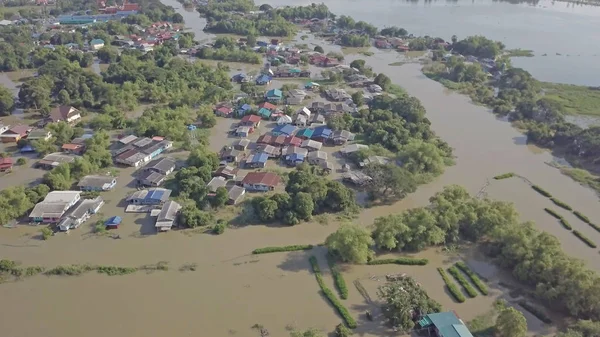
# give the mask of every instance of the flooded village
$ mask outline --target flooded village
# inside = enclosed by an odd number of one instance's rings
[[[0,230],[0,258],[50,270],[58,266],[81,265],[130,267],[138,271],[114,276],[89,271],[75,277],[44,274],[20,278],[2,276],[0,295],[7,309],[0,320],[6,336],[136,336],[141,335],[288,336],[291,331],[313,328],[329,334],[345,319],[321,292],[309,259],[316,256],[325,286],[337,290],[337,272],[342,274],[347,286],[347,299],[339,300],[356,321],[355,336],[408,336],[388,323],[379,291],[390,279],[410,277],[443,309],[441,314],[456,326],[465,325],[474,333],[446,334],[432,329],[440,316],[424,315],[415,323],[424,328],[411,335],[434,333],[438,336],[487,336],[480,326],[493,327],[498,299],[503,299],[527,319],[527,336],[554,336],[568,324],[563,314],[532,298],[530,290],[488,258],[476,244],[437,244],[415,253],[378,250],[374,260],[405,258],[427,259],[426,265],[331,263],[325,239],[350,222],[371,232],[375,219],[428,205],[430,198],[448,185],[461,185],[475,198],[512,202],[522,221],[535,221],[534,227],[556,237],[567,255],[583,260],[588,269],[599,271],[598,251],[585,245],[543,210],[556,204],[533,190],[527,181],[536,183],[593,220],[600,218],[596,194],[549,165],[561,158],[527,143],[525,135],[462,95],[450,92],[421,73],[421,63],[432,56],[425,50],[410,55],[409,38],[376,36],[366,47],[348,48],[338,45],[345,34],[357,35],[337,27],[331,18],[295,20],[299,32],[292,38],[258,36],[253,47],[246,36],[212,34],[204,31],[206,20],[174,0],[165,0],[186,22],[159,20],[134,27],[135,34],[114,34],[109,42],[121,55],[133,50],[148,56],[192,30],[196,44],[179,49],[175,58],[225,69],[231,88],[218,99],[192,108],[188,119],[162,134],[138,124],[157,103],[145,103],[142,109],[126,112],[126,127],[107,127],[97,121],[102,110],[74,104],[54,104],[45,114],[21,109],[0,118],[0,189],[49,183],[48,173],[90,158],[110,158],[110,164],[68,182],[70,187],[46,192],[22,217],[5,222]],[[376,203],[369,199],[369,185],[378,178],[369,176],[369,165],[403,166],[395,151],[381,151],[381,144],[367,144],[368,137],[348,124],[332,125],[388,97],[399,97],[405,92],[421,101],[434,133],[452,149],[454,164],[398,201]],[[288,192],[289,175],[299,169],[313,172],[325,181],[335,181],[352,190],[361,209],[354,216],[323,212],[295,225],[249,220],[255,198]],[[191,167],[209,169],[201,188],[211,220],[198,219],[202,225],[188,229],[186,211],[192,197],[181,196],[182,179]],[[50,35],[62,34],[78,26],[135,15],[141,7],[125,4],[99,14],[107,17],[70,13],[46,28]],[[466,300],[458,301],[440,273],[463,260],[486,284],[488,291],[472,296],[453,278]],[[234,43],[233,50],[250,47],[260,63],[197,58],[201,49],[218,50],[217,41]],[[113,63],[99,61],[97,53],[108,41],[86,35],[85,43],[66,46],[70,52],[94,55],[88,71],[101,77]],[[25,69],[26,76],[1,74],[1,82],[17,96],[27,78],[37,76],[34,69]],[[571,212],[564,213],[564,219],[590,240],[600,242],[600,234]],[[258,248],[311,245],[311,249],[260,255],[251,253]],[[494,77],[503,71],[490,59],[465,57],[465,62],[480,63]],[[40,38],[38,48],[63,50],[64,46]],[[508,171],[525,178],[492,179]],[[63,137],[63,124],[78,130],[70,137]],[[205,146],[209,154],[200,157],[194,148]],[[52,151],[41,148],[40,142],[53,141]],[[99,324],[98,316],[111,313],[110,321]],[[396,87],[391,87],[376,74],[385,74]],[[223,197],[223,206],[213,207],[212,200]],[[363,60],[366,71],[356,68],[355,60]],[[450,42],[431,39],[436,46]]]

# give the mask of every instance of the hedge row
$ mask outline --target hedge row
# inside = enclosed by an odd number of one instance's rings
[[[531,305],[524,300],[520,300],[518,303],[519,305],[546,324],[551,324],[552,320],[542,311],[538,308],[534,306]]]
[[[438,271],[442,277],[448,289],[457,302],[461,303],[465,302],[466,298],[465,297],[459,289],[454,282],[451,281],[446,273],[443,269],[444,268],[437,268]]]
[[[480,279],[478,275],[473,272],[464,262],[460,261],[454,265],[463,271],[470,279],[483,295],[488,295],[488,289],[485,283]]]
[[[542,195],[549,198],[552,198],[552,195],[548,192],[539,186],[537,185],[532,185],[531,187],[536,191]]]
[[[556,198],[552,197],[549,199],[555,204],[560,207],[565,209],[569,211],[572,211],[572,207],[567,204],[564,202]]]
[[[285,252],[294,251],[309,250],[313,248],[313,245],[293,245],[291,246],[271,247],[267,247],[256,249],[252,251],[252,254],[262,254],[278,252]]]
[[[573,211],[573,214],[581,220],[593,228],[597,231],[600,232],[600,226],[597,225],[591,222],[589,218],[583,214],[578,211]]]
[[[547,208],[544,208],[545,211],[554,217],[560,220],[560,219],[564,218],[562,216],[555,211],[551,209]]]
[[[592,248],[597,248],[597,245],[592,241],[580,232],[576,230],[572,231],[572,233],[582,241]]]
[[[493,177],[493,179],[498,180],[506,179],[515,176],[515,174],[511,172],[503,174]]]
[[[456,266],[451,266],[453,267],[448,268],[448,271],[455,279],[465,290],[469,296],[469,297],[473,298],[477,296],[479,294],[467,279]]]
[[[341,299],[348,299],[348,289],[345,282],[344,278],[339,269],[335,264],[334,258],[328,254],[327,259],[335,284],[336,288]]]
[[[562,218],[559,221],[564,228],[568,230],[572,230],[572,226],[570,225],[566,219]]]
[[[427,265],[429,261],[427,260],[429,259],[421,259],[415,258],[401,257],[403,258],[389,259],[371,260],[366,264],[371,265],[395,264],[402,265]]]
[[[353,329],[357,327],[357,324],[353,317],[350,314],[345,306],[339,301],[335,295],[325,284],[322,277],[318,262],[315,256],[311,256],[309,259],[318,284],[322,291],[325,296],[329,301],[336,309],[343,319],[348,327]]]

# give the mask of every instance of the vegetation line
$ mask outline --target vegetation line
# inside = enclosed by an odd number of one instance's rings
[[[322,291],[324,295],[335,308],[342,317],[349,328],[353,329],[357,327],[357,324],[353,317],[350,314],[345,306],[339,301],[335,295],[325,284],[322,277],[318,262],[315,256],[311,256],[309,259],[313,271],[318,284]]]
[[[413,258],[401,257],[403,258],[389,259],[372,260],[366,263],[369,265],[377,265],[388,264],[409,265],[419,265],[423,266],[428,264],[428,259],[421,259]]]
[[[334,258],[329,254],[327,254],[327,259],[329,267],[333,276],[336,288],[341,299],[348,299],[348,289],[345,281],[338,267],[336,266]]]
[[[564,228],[568,230],[572,230],[572,227],[568,221],[563,218],[562,217],[559,221]]]
[[[446,273],[443,268],[437,268],[438,271],[442,277],[445,283],[447,288],[457,302],[461,303],[465,302],[466,298],[458,288],[454,282],[452,282]]]
[[[546,324],[551,324],[552,320],[542,311],[538,308],[528,303],[524,300],[520,300],[518,303],[520,306],[526,310]]]
[[[583,234],[580,232],[576,230],[572,231],[572,233],[582,241],[592,248],[597,248],[597,245]]]
[[[475,289],[456,266],[451,266],[453,267],[448,268],[448,271],[454,278],[465,290],[469,296],[469,297],[473,298],[477,296],[478,293]]]
[[[584,222],[593,228],[597,231],[600,232],[600,226],[597,225],[591,222],[589,218],[583,214],[578,211],[573,211],[573,214],[582,221]]]
[[[252,251],[252,254],[262,254],[278,252],[285,252],[294,251],[309,250],[313,248],[313,245],[290,245],[292,246],[271,247],[267,247],[256,249]]]
[[[540,194],[548,198],[552,198],[553,197],[550,193],[539,186],[537,185],[532,185],[531,187]]]
[[[478,289],[483,295],[488,295],[488,289],[486,284],[480,279],[478,275],[473,272],[463,261],[459,261],[454,265],[464,272]]]
[[[572,207],[558,199],[553,197],[551,197],[550,200],[555,204],[560,207],[565,209],[569,211],[571,211],[573,210]]]
[[[495,176],[493,179],[498,180],[507,179],[515,176],[516,175],[512,172],[508,172],[510,173],[507,173]]]
[[[548,208],[544,208],[545,211],[549,214],[557,219],[561,220],[563,217],[554,210]]]

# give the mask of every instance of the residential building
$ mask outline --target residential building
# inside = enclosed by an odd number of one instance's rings
[[[281,153],[284,157],[295,153],[300,154],[304,156],[308,155],[308,151],[307,149],[291,145],[293,146],[287,146],[283,148]]]
[[[4,132],[0,134],[0,138],[3,143],[12,143],[10,142],[17,143],[21,139],[26,137],[31,132],[33,128],[29,126],[25,125],[15,125]]]
[[[271,83],[272,79],[272,77],[263,74],[263,75],[258,76],[256,80],[256,84],[259,85],[267,85]]]
[[[298,115],[302,115],[306,117],[307,119],[311,116],[312,112],[306,107],[304,107],[300,109],[295,113]]]
[[[114,188],[117,182],[116,178],[111,176],[93,175],[89,175],[82,178],[79,182],[77,186],[83,191],[106,191],[110,190]]]
[[[213,176],[217,176],[222,177],[226,179],[235,179],[238,171],[238,169],[230,166],[220,166],[213,174]]]
[[[328,156],[326,152],[322,151],[312,151],[314,152],[309,152],[307,156],[307,160],[310,164],[315,165],[323,165],[326,161],[327,163]]]
[[[281,90],[277,89],[271,89],[265,94],[265,98],[269,101],[279,101],[283,99],[283,94]]]
[[[264,108],[269,110],[273,112],[274,111],[277,109],[277,106],[269,102],[263,102],[258,105],[258,107],[259,109]]]
[[[317,113],[315,113],[311,115],[311,116],[308,120],[308,125],[317,124],[324,124],[325,122],[325,116],[322,116],[324,115]]]
[[[160,188],[151,188],[137,191],[128,197],[127,197],[126,201],[131,204],[142,205],[161,205],[165,203],[169,198],[172,191],[168,189]]]
[[[271,110],[264,108],[260,108],[257,113],[259,116],[265,119],[269,119],[272,114]]]
[[[122,222],[122,218],[118,216],[113,216],[111,217],[104,222],[106,229],[118,229],[118,228]]]
[[[156,221],[155,226],[158,232],[162,232],[169,231],[172,227],[177,225],[177,219],[182,206],[175,201],[169,200],[162,207],[160,212],[157,217]]]
[[[324,143],[330,138],[332,134],[332,130],[328,128],[325,126],[320,126],[315,128],[312,136],[311,139],[319,141],[323,143]]]
[[[128,135],[121,138],[120,138],[118,142],[123,145],[127,145],[139,139],[138,138],[138,137],[134,135]]]
[[[287,165],[291,166],[295,166],[300,164],[304,162],[306,157],[304,154],[296,153],[292,153],[292,154],[285,156],[285,161]]]
[[[5,158],[0,158],[0,172],[4,172],[11,171],[13,166],[13,162],[12,158],[8,157],[3,157]]]
[[[163,184],[167,177],[166,175],[154,171],[148,170],[143,170],[138,176],[136,180],[138,185],[142,186],[153,187],[157,187]]]
[[[271,145],[279,148],[285,145],[286,138],[288,137],[290,137],[283,134],[280,134],[272,139],[272,141]]]
[[[265,145],[271,144],[273,140],[275,137],[270,133],[266,133],[260,136],[259,137],[256,142],[258,144],[267,144]]]
[[[473,336],[462,320],[453,312],[441,312],[439,313],[433,313],[423,316],[418,322],[419,327],[422,329],[427,329],[430,336],[447,337],[473,337]]]
[[[52,137],[52,133],[49,131],[42,129],[37,129],[32,131],[27,135],[27,139],[30,140],[42,140],[44,141],[48,140]]]
[[[90,47],[94,50],[98,50],[105,46],[103,45],[105,44],[104,40],[100,39],[94,39],[90,41]]]
[[[245,151],[251,143],[250,140],[246,139],[240,139],[233,142],[232,145],[233,148],[239,151]]]
[[[56,153],[52,153],[45,156],[40,160],[36,164],[36,166],[43,169],[52,169],[63,163],[70,163],[74,161],[76,157],[58,152]]]
[[[73,124],[77,122],[81,119],[81,112],[77,109],[71,106],[60,105],[62,106],[55,107],[51,110],[49,118],[49,122],[59,122],[63,121],[69,124]]]
[[[218,188],[221,187],[225,187],[227,183],[226,179],[224,177],[220,176],[216,176],[211,179],[206,185],[211,193],[215,193]]]
[[[233,116],[233,108],[224,106],[223,106],[216,108],[214,111],[217,116],[230,118],[231,117]]]
[[[276,121],[277,125],[280,125],[291,124],[293,121],[291,117],[286,115],[281,115]]]
[[[243,198],[245,195],[246,191],[243,187],[235,185],[230,188],[228,192],[228,203],[232,205],[238,204]]]
[[[69,154],[78,155],[82,155],[85,151],[86,148],[84,144],[66,143],[68,144],[63,144],[61,148],[64,153]]]
[[[321,150],[323,144],[320,142],[313,140],[309,139],[302,141],[301,147],[306,149],[309,151],[317,151]]]
[[[62,216],[72,207],[79,202],[81,191],[52,191],[46,195],[43,201],[38,203],[29,214],[29,218],[31,222],[40,223],[55,223],[59,222]]]
[[[345,90],[341,89],[330,89],[325,92],[327,98],[332,101],[339,102],[348,101],[346,100],[351,99],[351,95],[348,94]]]
[[[281,149],[272,145],[261,145],[257,147],[258,152],[259,151],[267,154],[269,158],[275,158],[279,157],[281,153]]]
[[[306,116],[304,115],[298,114],[297,116],[296,114],[295,120],[293,124],[298,127],[306,127],[308,123],[308,120]]]
[[[263,152],[260,152],[256,153],[251,156],[246,160],[245,167],[252,168],[263,168],[265,167],[268,160],[269,156],[267,153]]]
[[[220,159],[225,161],[228,162],[239,162],[243,156],[244,152],[237,150],[232,147],[227,147],[221,152],[220,157]]]
[[[297,137],[301,139],[310,139],[312,136],[314,132],[314,130],[309,128],[299,130],[296,134],[296,138]]]
[[[261,117],[256,115],[245,115],[241,120],[239,124],[241,125],[239,126],[246,126],[254,128],[256,128],[259,126],[261,119]]]
[[[176,166],[176,161],[172,158],[166,157],[157,159],[156,159],[148,163],[144,168],[145,171],[150,171],[158,173],[166,176],[170,174],[175,170]]]
[[[302,139],[298,137],[292,135],[286,137],[283,144],[285,146],[301,146],[302,142]]]
[[[254,191],[269,191],[274,189],[280,182],[280,178],[277,174],[269,172],[249,172],[243,179],[241,182],[242,186],[247,190]]]
[[[239,126],[234,132],[234,133],[237,137],[241,137],[244,138],[248,137],[253,130],[253,128],[248,126]],[[256,116],[254,115],[247,115],[250,116]]]
[[[115,155],[114,162],[134,167],[138,167],[144,165],[168,149],[172,148],[172,142],[168,141],[161,137],[156,137],[152,138],[137,138],[130,141],[125,146],[113,153]],[[121,141],[125,139],[124,137]]]
[[[348,141],[352,141],[355,139],[355,135],[349,131],[345,130],[339,130],[332,133],[332,139],[335,145],[343,145],[347,143]]]
[[[283,125],[278,125],[272,129],[272,134],[276,136],[282,135],[287,136],[293,135],[296,129],[296,127],[290,124],[285,124]]]
[[[247,104],[244,104],[238,108],[237,111],[237,116],[239,117],[244,116],[248,114],[252,111],[252,109],[251,105]]]
[[[235,75],[234,75],[231,80],[232,82],[241,83],[246,83],[250,81],[250,77],[244,73],[240,73]]]
[[[9,125],[6,125],[2,123],[0,123],[0,134],[4,133],[5,131],[9,130]]]
[[[341,149],[340,150],[339,152],[344,156],[357,152],[363,149],[367,149],[369,148],[368,145],[360,144],[349,144],[351,145],[347,145]]]
[[[73,206],[71,210],[58,222],[58,227],[60,231],[66,231],[77,228],[91,217],[91,215],[96,214],[105,203],[101,197],[97,197],[93,199],[80,199],[77,204]]]

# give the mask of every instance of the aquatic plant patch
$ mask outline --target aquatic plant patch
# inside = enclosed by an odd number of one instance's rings
[[[560,200],[553,197],[549,199],[558,206],[565,209],[569,211],[572,211],[572,207],[565,203]]]
[[[552,198],[552,195],[548,192],[539,186],[537,185],[532,185],[531,187],[540,194],[546,197],[551,198]]]
[[[575,229],[572,233],[591,248],[597,248],[597,245],[583,234],[580,232],[576,230]]]
[[[498,180],[507,179],[515,176],[516,175],[512,172],[508,172],[510,173],[507,173],[495,176],[493,179]]]
[[[336,288],[341,299],[348,299],[348,289],[345,281],[338,267],[335,262],[334,258],[328,253],[327,259],[328,263]]]
[[[477,296],[478,293],[468,280],[456,266],[451,266],[453,267],[448,268],[448,271],[454,278],[465,290],[469,296],[469,297],[473,298]]]
[[[544,208],[545,211],[549,214],[557,219],[559,219],[559,220],[563,218],[562,216],[555,211],[551,209],[547,208]]]
[[[419,265],[423,266],[428,264],[428,259],[411,258],[405,257],[401,257],[403,258],[389,259],[372,260],[366,263],[369,265],[377,265],[388,264],[409,265]]]
[[[563,218],[562,217],[559,221],[564,228],[568,230],[572,230],[572,227],[568,221]]]
[[[486,284],[480,279],[478,275],[473,272],[463,261],[458,261],[460,262],[455,263],[455,266],[459,268],[461,270],[468,276],[471,281],[478,289],[483,295],[488,295],[488,288]]]
[[[437,269],[445,283],[447,288],[457,302],[461,303],[465,302],[466,298],[465,297],[455,283],[451,280],[450,279],[446,273],[443,268],[437,268]]]
[[[280,252],[298,251],[305,250],[309,250],[313,248],[313,245],[290,245],[292,246],[271,247],[267,247],[256,249],[252,251],[252,254],[262,254]]]

